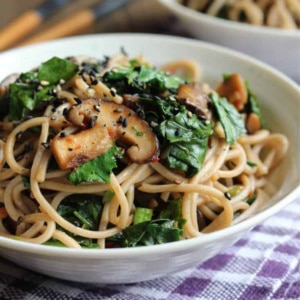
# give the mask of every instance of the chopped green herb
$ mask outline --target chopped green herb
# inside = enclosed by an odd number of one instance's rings
[[[26,112],[34,110],[40,102],[46,102],[53,98],[50,92],[61,79],[68,80],[76,74],[77,70],[77,65],[67,60],[54,57],[42,64],[36,72],[29,72],[21,74],[19,80],[9,85],[9,120],[20,120],[24,119]],[[5,101],[5,97],[0,103]]]
[[[94,159],[89,161],[78,167],[73,171],[69,174],[68,178],[73,184],[77,185],[81,183],[88,182],[101,182],[105,183],[109,182],[111,173],[113,169],[117,167],[116,157],[121,155],[119,150],[115,145],[107,151]]]
[[[265,125],[265,123],[262,114],[258,98],[257,97],[252,91],[249,86],[249,84],[246,80],[245,84],[247,88],[248,96],[248,101],[246,106],[246,110],[248,113],[248,114],[252,113],[256,114],[260,121],[261,127],[262,129]]]
[[[148,208],[138,207],[137,207],[134,215],[134,219],[133,224],[136,224],[148,221],[152,220],[151,219],[153,214],[153,210]]]
[[[177,76],[173,75],[169,75],[162,71],[154,68],[142,65],[136,65],[136,60],[134,64],[132,62],[130,66],[120,66],[116,68],[104,75],[104,81],[109,85],[115,87],[119,94],[126,93],[125,92],[133,94],[136,93],[158,93],[170,89],[174,89],[178,88],[179,84],[183,83],[183,79]]]
[[[109,189],[109,190],[106,191],[103,197],[103,203],[107,203],[111,201],[115,194],[114,190]]]
[[[175,227],[175,222],[171,220],[163,220],[156,220],[145,222],[139,223],[135,225],[132,225],[126,228],[121,232],[114,236],[108,239],[119,244],[124,247],[130,247],[151,245],[158,244],[166,243],[180,240],[183,234],[183,230]]]
[[[37,78],[41,81],[46,81],[50,83],[51,84],[56,84],[62,79],[66,81],[72,78],[76,73],[78,69],[78,66],[69,60],[56,57],[54,57],[49,60],[41,64],[41,65],[38,71]]]
[[[163,147],[165,147],[166,159],[169,167],[184,171],[188,177],[190,177],[197,173],[201,167],[206,154],[209,136],[213,133],[212,124],[206,125],[194,115],[191,117],[188,116],[187,110],[184,106],[180,106],[181,111],[161,123],[158,127],[159,134],[164,138],[164,142]]]
[[[242,190],[242,186],[238,185],[235,186],[228,190],[229,195],[230,193],[231,198],[232,198],[238,195]]]
[[[134,126],[132,128],[136,133],[137,136],[143,136],[144,134],[144,133],[140,131]]]
[[[258,165],[254,162],[249,160],[247,160],[247,164],[251,167],[254,167]]]
[[[29,189],[30,189],[30,180],[28,176],[22,175],[21,176],[23,182],[24,188]]]
[[[254,194],[251,196],[246,198],[245,202],[250,205],[254,204],[253,203],[256,199],[257,195],[255,194]]]
[[[211,93],[210,96],[216,110],[217,117],[221,124],[224,130],[225,134],[226,142],[231,145],[233,145],[236,143],[236,139],[241,136],[246,134],[246,131],[243,118],[232,104],[228,102],[226,98],[220,98],[216,93]]]

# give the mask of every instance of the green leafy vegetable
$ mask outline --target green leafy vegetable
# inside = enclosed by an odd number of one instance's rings
[[[29,72],[21,74],[18,80],[14,83],[10,84],[9,89],[9,116],[10,120],[20,120],[24,119],[26,112],[34,110],[40,102],[47,101],[53,98],[50,92],[61,79],[67,81],[75,75],[77,71],[77,65],[67,60],[54,57],[42,64],[36,72]],[[1,102],[6,100],[4,98]]]
[[[156,215],[155,209],[152,214],[152,209],[138,207],[137,212],[138,215],[136,223],[124,229],[123,231],[112,237],[108,240],[115,242],[124,247],[130,247],[150,245],[172,242],[180,240],[183,235],[183,226],[186,222],[182,218],[181,199],[173,200],[166,203],[164,208],[159,212],[158,219],[151,220],[150,218]],[[143,219],[148,221],[142,221]]]
[[[112,237],[108,239],[115,242],[124,247],[130,247],[151,245],[158,244],[166,243],[180,240],[183,233],[182,229],[176,228],[175,225],[175,221],[162,219],[160,220],[156,220],[145,222],[140,223],[127,227],[123,231]]]
[[[170,219],[176,221],[178,225],[178,227],[182,229],[184,225],[186,222],[187,221],[182,218],[182,198],[174,200],[170,201],[169,200],[167,207],[160,211],[159,218],[162,219]]]
[[[114,190],[110,189],[106,191],[103,197],[103,203],[106,203],[111,201],[115,194]]]
[[[195,115],[189,116],[187,109],[182,105],[179,112],[175,115],[164,121],[158,126],[160,135],[164,138],[164,147],[167,149],[166,154],[166,160],[170,168],[172,168],[184,171],[188,177],[192,176],[198,172],[202,165],[206,154],[209,136],[213,133],[212,124],[206,125]]]
[[[232,104],[228,102],[227,98],[220,98],[216,93],[211,93],[210,96],[216,110],[217,116],[224,130],[225,134],[226,142],[231,145],[235,144],[237,138],[247,133],[246,131],[243,118]]]
[[[153,210],[148,208],[141,207],[137,207],[134,215],[134,219],[133,223],[136,224],[148,221],[152,220],[151,219],[153,214]]]
[[[161,98],[157,96],[151,97],[151,95],[144,95],[139,98],[139,103],[144,109],[143,113],[145,118],[149,124],[154,123],[158,125],[153,128],[161,143],[161,151],[163,153],[163,158],[167,163],[169,167],[186,172],[187,177],[192,176],[199,171],[202,165],[207,149],[208,140],[209,136],[213,134],[212,123],[206,124],[201,121],[195,114],[190,114],[187,108],[176,101],[172,100],[172,97],[165,98]]]
[[[104,80],[107,84],[115,87],[119,93],[158,93],[170,89],[174,89],[178,88],[179,84],[183,83],[183,79],[177,76],[173,75],[167,75],[164,71],[158,70],[152,67],[141,65],[136,66],[135,61],[128,66],[120,66],[105,74]]]
[[[69,174],[68,178],[73,184],[77,185],[81,183],[88,182],[101,182],[105,183],[109,182],[111,173],[113,169],[117,167],[116,156],[120,156],[121,154],[119,150],[116,146],[112,146],[111,148],[101,155],[92,160],[89,161],[78,167],[72,172]]]
[[[66,81],[73,77],[76,73],[78,69],[78,66],[69,60],[56,57],[54,57],[49,60],[41,64],[41,65],[38,71],[37,78],[41,81],[46,81],[50,83],[51,84],[56,84],[62,79]]]
[[[23,183],[24,188],[29,189],[30,189],[30,178],[28,176],[22,175],[21,176]]]
[[[97,230],[98,228],[102,213],[103,208],[103,204],[102,197],[97,195],[91,194],[75,194],[65,198],[58,207],[57,212],[65,219],[74,225],[85,229],[92,230]],[[78,242],[81,246],[89,248],[99,248],[98,244],[94,240],[77,236],[67,232],[70,235]],[[47,242],[48,245],[58,245],[61,243],[53,239]],[[59,227],[60,230],[65,231],[64,229]]]
[[[245,82],[246,88],[247,86],[248,97],[248,101],[246,107],[247,113],[252,113],[256,114],[260,121],[261,127],[264,127],[264,123],[265,123],[263,118],[260,106],[259,101],[257,97],[252,91],[249,86],[248,82]]]
[[[96,195],[90,194],[76,194],[65,198],[59,206],[57,210],[60,215],[73,224],[79,227],[82,227],[86,229],[93,230],[97,230],[98,228],[103,206],[102,197]]]
[[[256,199],[257,195],[255,194],[252,195],[246,198],[245,202],[250,205],[254,204],[253,203]]]
[[[258,165],[254,162],[250,160],[247,160],[247,164],[251,167],[254,167]]]

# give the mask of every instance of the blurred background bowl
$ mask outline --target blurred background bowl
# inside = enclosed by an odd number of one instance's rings
[[[269,64],[280,70],[299,83],[300,83],[300,30],[288,30],[268,27],[258,26],[226,20],[204,14],[190,8],[186,7],[174,0],[156,0],[173,15],[179,21],[174,23],[174,26],[181,26],[193,37],[202,40],[225,46],[242,52],[248,54]]]

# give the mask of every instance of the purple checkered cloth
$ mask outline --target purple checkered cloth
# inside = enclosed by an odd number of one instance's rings
[[[142,300],[163,299],[167,300],[222,299],[264,300],[269,299],[300,299],[300,197],[283,210],[252,230],[232,246],[209,260],[195,267],[167,277],[135,284],[94,286],[86,284],[73,283],[55,279],[26,270],[0,258],[0,299],[33,299],[37,300],[48,299],[84,300],[82,299]]]

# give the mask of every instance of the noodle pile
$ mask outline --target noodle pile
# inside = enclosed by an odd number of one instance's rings
[[[300,27],[300,4],[299,0],[179,0],[180,3],[188,7],[207,14],[210,15],[234,21],[249,23],[255,25],[281,28],[286,29],[296,29]]]
[[[267,177],[284,157],[288,147],[288,142],[285,136],[265,129],[254,112],[246,112],[239,96],[245,92],[245,86],[239,74],[227,76],[215,91],[205,84],[196,88],[186,83],[180,84],[188,89],[180,92],[186,95],[180,106],[187,110],[188,117],[202,120],[204,125],[211,124],[214,132],[209,135],[204,159],[198,171],[189,175],[184,171],[169,166],[165,159],[168,151],[159,149],[146,161],[136,161],[128,155],[129,148],[120,137],[125,131],[136,130],[136,137],[144,138],[145,134],[134,126],[128,127],[126,118],[118,119],[119,126],[124,131],[117,140],[116,155],[117,166],[108,174],[109,180],[88,180],[74,184],[68,176],[94,157],[85,158],[83,151],[71,167],[61,167],[56,163],[60,154],[67,155],[76,149],[66,148],[59,148],[54,158],[54,140],[65,142],[67,138],[74,137],[90,132],[101,117],[100,112],[105,103],[130,106],[130,115],[136,113],[139,119],[143,118],[138,113],[140,107],[136,94],[126,94],[117,87],[108,86],[105,74],[117,74],[118,66],[127,66],[131,63],[148,66],[148,62],[138,57],[131,61],[126,54],[122,53],[99,62],[85,57],[68,57],[79,68],[71,79],[58,81],[54,89],[48,90],[49,101],[42,101],[33,109],[27,109],[22,120],[13,120],[6,114],[0,121],[0,235],[38,244],[50,244],[54,241],[73,248],[79,248],[87,246],[81,240],[91,240],[96,247],[103,248],[141,245],[139,243],[125,244],[118,242],[118,238],[129,228],[134,228],[134,225],[151,224],[151,230],[159,236],[155,242],[150,238],[142,244],[156,243],[196,237],[228,227],[256,213],[268,200],[270,196],[265,189],[268,182]],[[224,96],[237,107],[246,125],[247,132],[238,137],[234,143],[228,143],[222,123],[218,120],[209,100],[205,119],[202,113],[197,115],[196,102],[192,103],[194,91],[200,92],[200,98],[211,94]],[[96,229],[88,225],[88,217],[78,216],[78,212],[75,208],[70,218],[65,218],[59,209],[68,199],[76,206],[76,199],[82,195],[91,197],[99,211],[93,211],[92,215],[99,214]],[[160,69],[168,73],[179,74],[193,81],[200,81],[199,67],[188,59],[167,64]],[[19,73],[3,81],[1,87],[2,99],[11,94],[13,89],[12,83],[18,82]],[[90,117],[88,124],[83,125],[79,109],[91,103],[93,115],[99,113],[98,119]],[[105,142],[87,137],[81,145],[87,147]],[[143,216],[141,222],[136,220],[137,211],[144,211],[154,213],[149,219]],[[173,219],[171,223],[159,226],[158,220]],[[48,82],[39,80],[37,90],[47,86]],[[178,229],[181,236],[176,239],[169,238]],[[89,200],[85,200],[79,210],[89,206]],[[149,125],[154,132],[157,125],[150,121]],[[173,93],[172,101],[178,101],[181,96],[174,100],[174,88],[168,88]],[[175,206],[179,209],[179,216],[174,217]],[[147,226],[147,233],[143,235],[143,239],[149,235],[150,230]],[[171,203],[176,204],[166,213]],[[162,142],[160,138],[157,147],[161,147]],[[101,102],[92,102],[98,99],[105,100]],[[166,94],[160,93],[161,99]],[[97,133],[102,130],[99,126]]]

